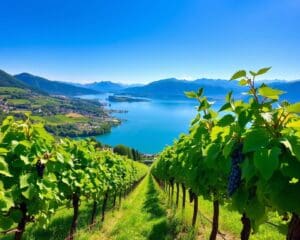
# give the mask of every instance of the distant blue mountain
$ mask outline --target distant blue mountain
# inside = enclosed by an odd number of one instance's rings
[[[236,90],[238,86],[236,82],[229,82],[228,80],[224,80],[202,79],[198,79],[193,81],[181,80],[174,78],[169,78],[152,82],[144,86],[138,87],[133,87],[122,90],[122,93],[136,96],[141,97],[151,98],[166,99],[186,99],[184,92],[187,91],[196,91],[200,88],[203,87],[206,95],[215,99],[225,98],[224,97],[229,90]]]
[[[53,95],[58,95],[73,96],[80,95],[97,94],[98,92],[94,90],[72,85],[67,83],[56,81],[52,81],[45,78],[44,78],[27,73],[22,73],[14,76],[14,78],[18,79],[18,81],[31,87],[47,93]]]
[[[234,92],[235,97],[241,97],[243,92],[248,88],[239,86],[237,81],[230,81],[222,79],[212,79],[204,78],[198,79],[193,81],[181,80],[174,78],[170,78],[152,82],[144,86],[138,87],[132,87],[123,89],[122,93],[135,96],[140,97],[163,99],[186,99],[184,92],[187,91],[196,91],[200,88],[204,88],[205,95],[211,98],[216,99],[224,99],[224,96],[230,91]],[[300,101],[300,80],[290,82],[279,80],[270,81],[270,80],[256,82],[258,85],[264,81],[266,83],[272,87],[280,89],[287,92],[287,94],[282,95],[281,100],[287,100],[291,102]]]
[[[79,84],[73,83],[73,85],[84,87],[90,89],[95,90],[99,92],[105,93],[109,92],[114,93],[118,93],[127,88],[132,87],[139,87],[144,85],[142,84],[127,84],[117,83],[109,81],[99,81],[101,82],[97,82],[85,84]]]
[[[0,70],[0,87],[14,87],[25,88],[29,88],[31,87],[27,85],[23,82],[17,79],[13,76],[9,74],[2,70]]]
[[[83,84],[82,86],[89,89],[95,90],[99,92],[118,92],[126,88],[128,86],[119,83],[115,83],[110,81],[103,81],[99,82],[96,82],[87,84]]]
[[[203,78],[190,81],[171,78],[155,81],[145,85],[135,84],[128,85],[109,81],[104,81],[85,84],[60,82],[56,81],[51,81],[47,79],[26,73],[18,74],[8,80],[7,76],[4,72],[0,73],[0,81],[2,75],[2,85],[23,86],[28,86],[50,94],[71,96],[104,93],[108,92],[113,93],[130,95],[135,97],[139,97],[157,99],[187,99],[184,94],[185,91],[196,91],[202,87],[206,96],[215,99],[224,99],[224,96],[231,90],[233,91],[236,97],[240,97],[242,93],[247,88],[239,86],[237,81],[230,81],[222,79],[213,79]],[[257,84],[264,82],[272,87],[280,89],[287,92],[287,94],[282,95],[281,99],[290,101],[291,102],[300,101],[300,80],[293,81],[289,82],[280,80],[271,81],[267,80],[258,82]]]

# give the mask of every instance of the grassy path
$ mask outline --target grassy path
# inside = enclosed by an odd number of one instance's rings
[[[130,195],[123,203],[121,209],[107,218],[106,223],[103,225],[101,230],[95,232],[91,235],[87,236],[81,236],[80,239],[86,239],[101,240],[105,239],[118,240],[142,240],[146,239],[153,240],[175,239],[172,235],[174,226],[170,223],[167,214],[165,199],[162,192],[155,181],[148,175]]]
[[[104,223],[100,223],[100,215],[98,211],[98,224],[92,228],[88,228],[91,211],[91,204],[83,204],[81,207],[78,228],[75,240],[175,240],[202,240],[209,239],[209,235],[211,230],[212,208],[211,202],[199,198],[199,212],[197,224],[195,229],[191,227],[191,222],[193,209],[193,205],[186,200],[186,206],[184,211],[182,211],[182,193],[180,190],[179,207],[175,209],[175,191],[172,203],[167,195],[158,185],[153,179],[151,175],[147,175],[142,181],[126,198],[122,203],[120,209],[110,207],[106,214],[106,218]],[[50,224],[44,229],[37,225],[33,224],[29,226],[24,236],[24,240],[63,240],[68,234],[70,224],[72,216],[72,209],[64,208],[55,214],[51,220]],[[225,205],[220,208],[220,230],[224,235],[219,235],[217,240],[232,240],[239,239],[239,233],[241,229],[240,216],[238,213],[230,211]],[[264,223],[257,234],[251,235],[250,239],[255,240],[275,239],[278,240],[285,239],[284,235],[285,229],[277,228]],[[271,222],[281,226],[277,216],[270,216]],[[12,235],[2,238],[8,240],[14,239]]]

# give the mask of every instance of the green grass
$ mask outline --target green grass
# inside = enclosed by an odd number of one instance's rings
[[[120,240],[135,239],[148,239],[152,240],[161,239],[172,239],[172,235],[170,235],[169,230],[166,208],[162,204],[162,197],[154,182],[152,178],[148,176],[146,180],[139,187],[141,191],[136,191],[135,196],[132,196],[132,201],[125,204],[124,209],[124,217],[118,223],[113,230],[111,235],[112,239]]]
[[[91,207],[90,203],[86,204],[82,201],[79,218],[78,228],[75,240],[102,240],[107,239],[126,240],[130,239],[135,240],[141,240],[145,239],[156,240],[171,240],[175,239],[173,235],[175,228],[174,222],[169,221],[167,209],[165,203],[165,196],[150,176],[147,176],[123,202],[119,210],[111,208],[112,202],[110,200],[110,209],[106,214],[106,219],[104,224],[100,224],[100,214],[98,208],[98,223],[93,229],[89,229],[88,225],[90,221]],[[24,235],[24,240],[64,240],[68,235],[72,217],[72,208],[62,208],[52,217],[50,222],[44,230],[38,223],[29,224]],[[13,234],[0,239],[7,240],[13,240]]]
[[[283,222],[276,213],[271,213],[266,223],[261,225],[257,233],[251,235],[250,238],[252,240],[264,240],[268,239],[273,240],[284,240],[287,229],[287,223]],[[237,212],[231,211],[228,205],[220,206],[219,227],[219,231],[224,234],[226,239],[239,239],[240,232],[242,228],[241,220],[241,215]],[[198,239],[209,239],[211,228],[211,222],[213,215],[213,205],[211,201],[205,200],[201,197],[199,197],[199,208],[197,222],[196,226]],[[175,217],[180,220],[182,225],[183,225],[183,229],[188,229],[191,224],[192,215],[193,211],[193,203],[188,203],[188,191],[187,196],[186,207],[184,212],[181,211],[181,207],[178,208]],[[182,200],[182,193],[180,187],[180,197],[179,206],[181,206]],[[173,209],[174,209],[175,196],[176,190],[174,190]]]
[[[68,236],[69,228],[71,224],[72,216],[72,209],[66,208],[58,210],[56,214],[51,218],[51,221],[44,230],[41,225],[37,223],[32,223],[28,225],[24,234],[24,240],[57,240],[64,239]],[[90,208],[91,210],[90,204],[86,204],[80,207],[80,214],[79,218],[78,227],[79,230],[86,227],[89,221],[90,215]],[[14,235],[10,235],[3,238],[3,240],[12,240]]]
[[[60,103],[61,102],[57,99],[44,96],[40,97],[42,96],[37,97],[34,101],[34,104],[40,106],[46,105],[48,104],[52,105],[56,105]]]
[[[39,222],[35,223],[30,223],[26,228],[26,230],[23,236],[25,240],[64,240],[68,236],[70,228],[73,215],[73,209],[62,206],[51,218],[50,222],[43,228]],[[80,206],[76,238],[77,239],[82,235],[86,234],[90,235],[89,227],[91,216],[92,207],[92,203],[82,198]],[[102,203],[99,201],[99,206],[97,212],[97,223],[95,226],[94,230],[100,228],[102,224],[100,224],[100,207]],[[10,240],[14,239],[14,234],[5,236],[0,235],[0,240]],[[108,206],[108,212],[107,214],[112,212],[112,199],[110,199]]]
[[[44,123],[56,125],[60,124],[64,124],[68,123],[68,124],[72,123],[85,122],[89,121],[87,117],[82,117],[76,118],[65,116],[67,115],[57,114],[59,115],[47,116],[31,116],[31,119],[35,121],[38,121]]]
[[[4,94],[8,94],[23,93],[28,93],[28,90],[22,89],[23,88],[9,87],[0,87],[0,95]]]
[[[123,204],[121,209],[117,214],[116,218],[117,220],[110,218],[104,226],[105,228],[90,235],[84,235],[78,238],[81,240],[85,240],[89,239],[94,240],[106,239],[121,240],[126,240],[130,239],[135,240],[165,240],[169,239],[171,240],[175,239],[175,224],[169,219],[167,209],[165,203],[165,196],[150,176],[147,176],[128,198]]]
[[[29,100],[25,99],[8,99],[8,103],[15,105],[17,105],[30,104],[31,102]]]
[[[79,218],[78,229],[75,240],[171,240],[175,239],[180,240],[201,240],[209,239],[211,229],[212,209],[212,203],[199,197],[199,212],[195,230],[191,226],[191,222],[193,209],[193,205],[186,200],[186,207],[183,212],[181,208],[182,198],[180,188],[180,196],[179,207],[176,209],[174,205],[175,201],[176,189],[174,192],[174,198],[172,202],[167,198],[167,194],[160,188],[149,174],[123,202],[119,209],[112,209],[110,200],[110,209],[106,214],[106,218],[105,222],[100,224],[100,216],[98,208],[98,224],[91,229],[88,226],[90,219],[91,207],[91,203],[86,203],[82,201]],[[72,209],[64,208],[58,211],[52,218],[48,226],[44,229],[37,223],[30,224],[27,228],[23,238],[26,240],[58,240],[67,238],[72,217]],[[239,234],[242,228],[240,220],[241,216],[238,213],[230,211],[229,206],[221,206],[220,211],[220,224],[219,231],[224,234],[226,240],[239,239]],[[261,226],[258,232],[250,237],[251,240],[263,240],[268,239],[273,240],[281,240],[285,239],[286,226],[276,214],[271,214],[268,221],[279,226],[277,227],[266,223]],[[13,239],[12,235],[0,239],[9,240]]]
[[[286,226],[275,213],[269,215],[268,221],[279,226],[276,227],[267,223],[260,226],[259,230],[256,234],[252,235],[250,239],[257,240],[273,239],[280,240],[284,240],[285,238]],[[241,215],[238,213],[230,210],[228,205],[224,205],[226,206],[221,206],[220,211],[220,225],[221,233],[223,229],[223,231],[228,232],[238,237],[242,228],[241,220]],[[210,201],[204,200],[201,198],[199,198],[199,206],[201,213],[207,217],[207,218],[212,219],[212,215],[213,211],[212,204]]]

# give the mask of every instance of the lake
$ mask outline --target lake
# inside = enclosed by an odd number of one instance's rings
[[[144,153],[155,153],[159,152],[167,145],[172,144],[173,140],[178,137],[180,133],[187,133],[191,120],[196,116],[196,102],[185,101],[152,100],[148,102],[110,102],[111,106],[106,108],[117,110],[127,110],[127,113],[117,113],[113,115],[124,120],[121,125],[114,127],[110,133],[104,135],[96,136],[97,140],[110,145],[114,146],[118,144],[123,144],[134,148]],[[109,94],[100,94],[98,95],[94,95],[82,96],[82,98],[89,99],[98,99],[102,101],[106,99]]]

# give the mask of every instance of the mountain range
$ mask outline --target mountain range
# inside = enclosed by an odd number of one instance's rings
[[[127,88],[122,91],[122,93],[139,97],[153,98],[162,99],[186,99],[184,92],[187,91],[197,91],[200,87],[204,87],[206,95],[211,97],[218,98],[224,97],[228,90],[233,90],[237,88],[237,84],[224,80],[220,80],[200,79],[192,81],[181,80],[174,78],[168,78],[170,79],[165,79],[152,82],[144,86]]]
[[[121,83],[116,83],[109,81],[100,81],[102,82],[97,82],[85,84],[81,84],[81,87],[84,87],[90,89],[95,90],[99,92],[110,92],[114,93],[115,92],[119,92],[124,89],[128,87],[127,85],[119,84]]]
[[[52,81],[42,77],[37,76],[27,73],[23,73],[13,76],[1,70],[0,71],[0,86],[10,86],[15,87],[28,88],[44,92],[53,95],[58,95],[71,96],[104,93],[114,93],[120,95],[130,95],[138,97],[144,97],[152,99],[186,99],[184,92],[187,91],[196,91],[202,86],[205,90],[205,94],[209,97],[216,99],[223,98],[226,93],[230,90],[232,90],[238,95],[242,93],[245,89],[241,88],[236,81],[230,81],[222,79],[211,79],[203,78],[192,81],[183,80],[172,78],[155,81],[145,85],[128,85],[106,81],[83,84],[71,83],[56,81]],[[282,97],[289,101],[300,100],[300,80],[292,81],[290,82],[277,80],[267,83],[271,86],[283,90],[289,93]]]
[[[29,86],[25,84],[21,81],[15,78],[9,74],[5,72],[2,70],[0,70],[0,86],[3,87],[14,87],[25,88],[29,88]]]
[[[34,88],[47,93],[51,95],[57,95],[74,96],[81,95],[96,94],[99,92],[98,91],[77,86],[74,86],[63,82],[57,81],[52,81],[42,77],[37,76],[27,73],[22,73],[20,74],[14,75],[14,79],[15,78],[24,84],[25,84]]]

